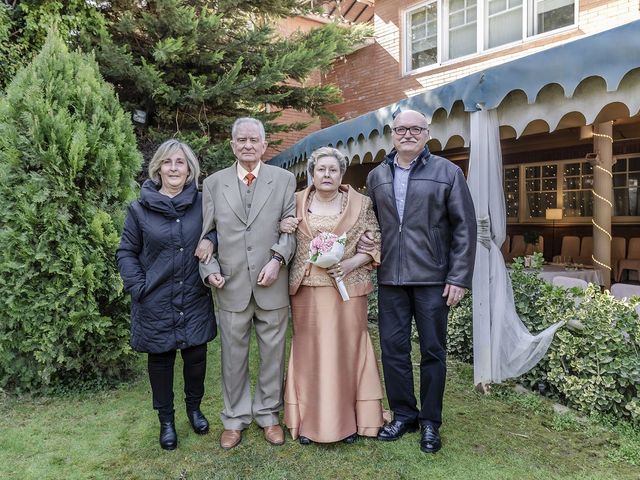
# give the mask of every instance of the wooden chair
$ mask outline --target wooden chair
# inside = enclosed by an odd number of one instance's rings
[[[578,258],[580,253],[580,238],[576,236],[564,236],[562,239],[561,253],[560,256],[564,259],[570,258],[572,260]],[[554,256],[554,262],[559,260],[558,256]]]
[[[525,255],[526,248],[526,244],[525,244],[523,235],[514,235],[511,239],[511,248],[507,256],[507,261],[512,261],[516,257],[520,257]]]
[[[510,236],[508,235],[507,234],[504,242],[501,247],[501,252],[506,262],[509,253],[510,247]]]
[[[632,270],[637,271],[640,276],[640,238],[635,237],[630,239],[629,244],[628,251],[625,259],[621,259],[618,263],[618,269],[617,274],[616,281],[619,282],[622,275],[625,270]]]
[[[590,235],[581,239],[580,248],[580,252],[578,256],[574,258],[574,262],[583,264],[592,265],[593,243],[593,239]]]
[[[611,263],[612,269],[611,273],[614,280],[619,277],[618,273],[619,269],[619,261],[625,258],[626,254],[626,239],[622,237],[613,237],[611,244]]]

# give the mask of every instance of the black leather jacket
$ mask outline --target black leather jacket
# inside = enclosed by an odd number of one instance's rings
[[[385,285],[440,285],[449,284],[467,288],[471,288],[476,248],[476,220],[473,202],[464,176],[460,168],[444,158],[434,155],[426,147],[410,170],[402,225],[397,211],[393,184],[395,149],[388,155],[383,162],[370,172],[367,179],[367,187],[380,225],[382,237],[382,249],[381,264],[378,270],[378,283]]]

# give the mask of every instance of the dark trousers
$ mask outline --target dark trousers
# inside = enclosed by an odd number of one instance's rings
[[[446,298],[442,297],[444,286],[395,286],[379,285],[378,297],[379,313],[379,329],[385,385],[389,404],[396,420],[407,422],[419,421],[421,425],[430,424],[438,428],[442,422],[442,407],[446,376],[446,336],[447,320],[449,308],[446,304]],[[420,410],[416,405],[411,354],[411,331],[412,319],[414,317],[419,338],[421,356],[420,367]]]
[[[176,350],[158,354],[148,353],[148,370],[153,396],[153,408],[157,410],[161,421],[173,420],[174,412],[173,399],[174,401],[173,384],[174,366],[176,355]],[[206,363],[207,343],[182,350],[185,401],[187,411],[198,409],[204,394],[204,382],[206,370]]]

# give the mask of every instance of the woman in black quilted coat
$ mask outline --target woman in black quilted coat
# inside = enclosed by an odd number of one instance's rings
[[[148,370],[153,398],[153,406],[158,412],[160,423],[160,444],[163,449],[172,450],[178,446],[174,420],[173,391],[173,374],[176,351],[180,349],[183,362],[184,387],[187,416],[195,432],[202,435],[208,432],[209,423],[200,410],[200,405],[204,392],[207,344],[217,334],[210,290],[203,285],[199,275],[197,254],[201,260],[208,261],[213,249],[212,242],[205,239],[198,247],[202,224],[201,194],[197,190],[199,164],[192,150],[186,145],[176,140],[169,140],[159,147],[148,167],[149,177],[142,186],[140,197],[129,206],[121,240],[117,253],[118,266],[126,290],[132,297],[131,345],[136,351],[148,353]]]

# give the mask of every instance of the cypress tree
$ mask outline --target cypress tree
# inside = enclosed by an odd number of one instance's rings
[[[114,252],[118,243],[125,205],[137,194],[133,179],[142,164],[129,116],[121,107],[112,87],[103,80],[94,59],[84,54],[69,51],[59,36],[52,31],[39,55],[15,76],[0,99],[0,261],[0,387],[21,391],[80,381],[104,381],[120,377],[127,370],[133,354],[127,344],[129,319],[128,309],[117,270]]]
[[[96,36],[104,27],[104,18],[96,5],[84,0],[49,1],[35,0],[0,0],[0,92],[4,89],[12,79],[18,69],[29,63],[42,48],[49,28],[55,23],[61,36],[69,41],[73,41],[79,38],[79,31],[92,32]]]

